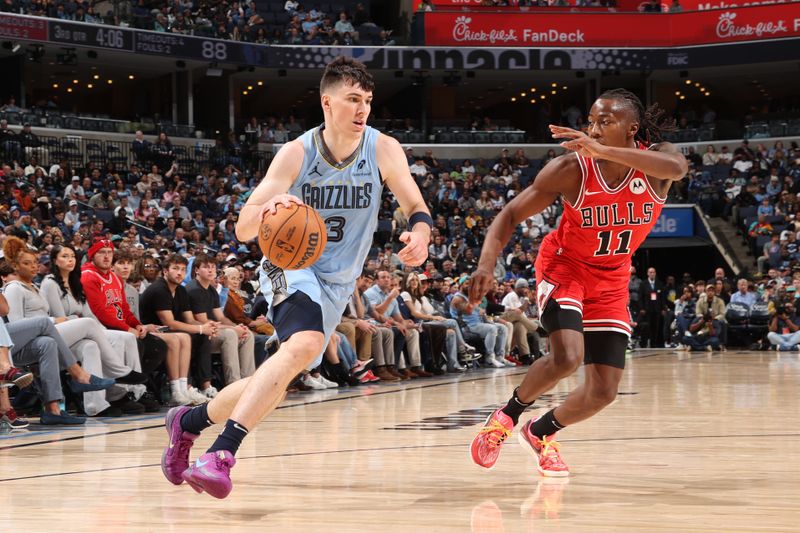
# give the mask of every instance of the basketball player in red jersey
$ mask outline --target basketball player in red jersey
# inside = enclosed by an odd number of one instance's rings
[[[655,105],[646,110],[637,96],[623,89],[607,91],[594,102],[589,115],[587,133],[550,125],[553,138],[566,139],[560,146],[572,151],[553,160],[542,169],[531,186],[509,203],[491,223],[471,285],[470,302],[480,302],[492,284],[495,261],[518,224],[552,204],[559,195],[564,199],[564,212],[558,230],[545,236],[536,260],[537,296],[542,325],[550,334],[551,354],[534,362],[506,405],[492,414],[471,444],[471,460],[481,467],[492,468],[498,459],[501,446],[510,435],[522,412],[544,393],[585,363],[585,382],[570,393],[563,404],[524,425],[519,433],[519,442],[537,458],[539,471],[546,476],[567,476],[569,472],[555,439],[557,431],[593,416],[615,399],[625,363],[625,353],[631,330],[627,308],[630,259],[657,220],[672,182],[682,179],[687,174],[687,162],[677,148],[668,143],[649,144],[668,124],[658,122],[661,114]]]

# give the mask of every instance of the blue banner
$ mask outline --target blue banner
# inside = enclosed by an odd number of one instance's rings
[[[690,206],[685,207],[664,207],[661,214],[648,237],[690,237],[694,236],[694,209]]]

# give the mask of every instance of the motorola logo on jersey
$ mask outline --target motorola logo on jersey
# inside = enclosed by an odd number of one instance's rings
[[[308,183],[303,184],[301,188],[301,195],[303,202],[317,210],[326,209],[365,209],[370,207],[372,198],[373,184],[368,182],[361,185],[329,185],[313,186]]]
[[[655,206],[654,202],[646,202],[638,206],[633,202],[626,202],[624,206],[619,204],[609,205],[600,205],[582,208],[580,210],[582,228],[599,228],[613,226],[611,227],[630,225],[648,225],[653,219],[653,214]]]
[[[646,185],[643,179],[639,177],[637,177],[630,181],[629,190],[634,194],[643,194],[646,190]]]

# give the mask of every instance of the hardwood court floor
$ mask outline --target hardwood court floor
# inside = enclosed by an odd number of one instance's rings
[[[567,482],[543,481],[515,438],[510,439],[494,471],[481,471],[468,460],[468,444],[488,412],[505,399],[520,378],[520,369],[477,371],[469,375],[290,396],[273,416],[254,429],[239,452],[232,495],[222,501],[194,493],[188,486],[173,487],[162,476],[158,463],[165,438],[162,416],[112,421],[92,421],[82,430],[34,431],[0,439],[0,531],[281,531],[477,532],[588,531],[799,531],[800,523],[800,408],[800,357],[796,354],[729,352],[722,354],[686,354],[649,352],[630,360],[618,400],[599,416],[562,432],[563,453],[574,474]],[[543,408],[556,402],[580,380],[580,374],[564,382],[539,402]],[[193,458],[213,440],[215,431],[208,431],[196,444]]]

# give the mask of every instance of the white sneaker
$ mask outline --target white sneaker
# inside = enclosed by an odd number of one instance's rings
[[[305,374],[302,379],[302,381],[306,386],[310,387],[315,390],[323,390],[328,387],[309,374]]]
[[[332,381],[327,379],[321,374],[320,374],[316,379],[327,388],[329,389],[333,388],[337,388],[339,387],[338,383]]]
[[[501,357],[500,360],[505,367],[516,367],[516,365],[512,362],[506,359],[504,358],[506,357]]]
[[[182,392],[172,393],[171,398],[169,402],[169,407],[174,407],[188,405],[192,405],[193,401],[186,393]]]
[[[504,368],[505,366],[502,362],[498,361],[495,356],[486,356],[485,360],[486,364],[495,368]]]
[[[196,405],[200,405],[204,403],[207,403],[210,399],[202,393],[195,388],[191,386],[186,392],[187,397],[189,398],[192,404]]]
[[[207,398],[212,399],[217,395],[219,391],[213,386],[209,386],[209,387],[199,392],[207,397]]]

